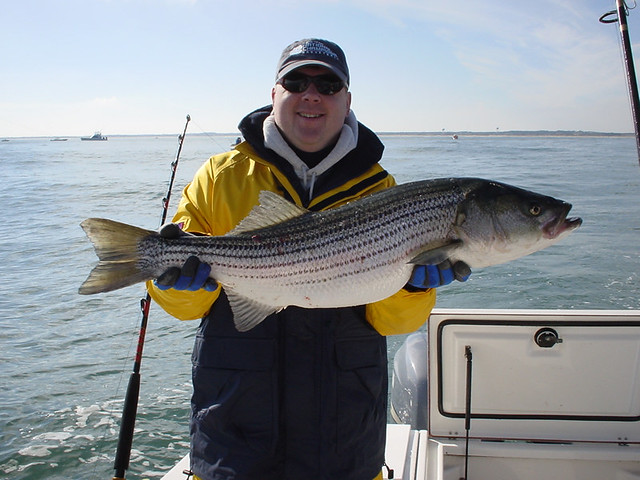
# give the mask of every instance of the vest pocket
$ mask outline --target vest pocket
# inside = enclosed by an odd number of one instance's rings
[[[197,336],[192,360],[195,367],[201,366],[207,368],[216,368],[230,370],[271,371],[275,362],[275,343],[272,339],[254,338],[212,337]]]
[[[272,453],[275,449],[277,418],[276,386],[273,371],[275,360],[275,344],[271,339],[206,338],[198,337],[193,358],[193,379],[194,385],[192,434],[195,442],[199,440],[209,444],[209,454],[213,454],[212,464],[229,452],[252,451],[255,457]],[[215,453],[210,450],[212,444],[217,446]],[[227,456],[225,463],[234,461]]]
[[[350,339],[336,344],[336,355],[338,367],[337,380],[337,414],[338,420],[337,443],[339,449],[353,449],[358,450],[365,455],[369,454],[363,446],[379,436],[378,430],[386,428],[386,398],[387,386],[386,363],[386,352],[383,348],[384,342],[377,338]]]

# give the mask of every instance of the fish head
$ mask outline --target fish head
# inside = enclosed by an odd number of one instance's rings
[[[550,246],[568,235],[582,224],[582,219],[566,217],[573,205],[555,198],[497,182],[484,180],[471,180],[463,188],[466,192],[466,199],[459,205],[454,230],[464,246],[459,257],[472,267],[482,267],[507,262],[535,252]]]

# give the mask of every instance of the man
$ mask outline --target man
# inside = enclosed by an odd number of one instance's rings
[[[306,309],[290,306],[245,333],[237,332],[224,290],[208,278],[210,267],[192,256],[181,269],[171,269],[149,286],[152,298],[169,313],[181,319],[202,318],[194,347],[191,435],[191,463],[196,478],[207,480],[294,480],[312,479],[369,480],[381,477],[384,454],[387,411],[387,352],[385,335],[412,332],[425,322],[436,300],[433,287],[452,281],[454,271],[446,266],[416,267],[410,285],[387,299],[374,304],[332,309]],[[329,209],[396,184],[393,178],[378,164],[384,147],[374,133],[358,122],[350,108],[349,72],[344,53],[335,43],[319,39],[305,39],[289,45],[280,57],[271,105],[248,114],[238,127],[246,140],[229,152],[212,157],[197,173],[185,190],[173,221],[186,231],[216,236],[228,232],[250,212],[262,190],[269,190],[311,210]],[[164,236],[176,236],[179,232],[173,225],[161,230]]]

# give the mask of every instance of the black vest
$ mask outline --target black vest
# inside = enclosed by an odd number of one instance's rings
[[[306,309],[290,307],[270,317],[249,332],[241,333],[236,331],[227,299],[223,292],[199,327],[193,354],[193,386],[191,433],[191,459],[193,472],[204,480],[372,480],[380,471],[384,459],[387,395],[387,361],[386,338],[380,335],[365,321],[365,306],[334,309]]]

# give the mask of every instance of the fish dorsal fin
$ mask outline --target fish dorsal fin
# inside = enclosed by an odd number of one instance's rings
[[[243,332],[250,330],[263,321],[266,317],[285,308],[280,306],[275,307],[271,305],[267,305],[241,295],[235,293],[231,291],[226,291],[230,306],[233,313],[234,323],[237,330]]]
[[[422,251],[413,257],[408,263],[419,265],[437,265],[451,258],[453,252],[459,248],[462,242],[459,239],[442,246]]]
[[[275,193],[270,191],[261,191],[259,197],[259,205],[256,205],[244,219],[240,221],[238,225],[227,234],[232,235],[246,232],[278,224],[309,212],[302,207],[298,206]]]

